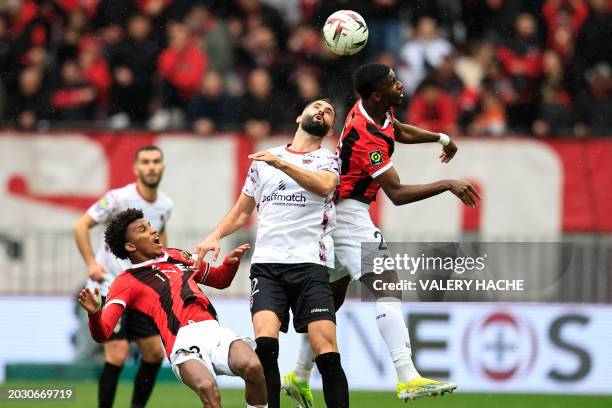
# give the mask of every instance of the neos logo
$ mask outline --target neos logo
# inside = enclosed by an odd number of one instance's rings
[[[463,355],[466,361],[466,365],[475,372],[493,381],[505,382],[517,377],[524,377],[532,370],[538,354],[538,342],[536,331],[531,322],[505,311],[498,311],[474,319],[466,328],[463,338]]]

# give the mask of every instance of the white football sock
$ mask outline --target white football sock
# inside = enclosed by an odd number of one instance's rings
[[[247,408],[267,408],[268,406],[268,404],[262,405],[251,405],[247,403]]]
[[[304,383],[309,384],[310,379],[312,370],[314,366],[314,356],[310,342],[307,334],[300,334],[300,342],[298,356],[294,372],[297,380]]]
[[[419,376],[418,372],[414,366],[411,357],[410,341],[401,308],[401,302],[395,298],[381,298],[376,301],[376,320],[379,331],[387,346],[397,373],[398,382],[407,382]]]

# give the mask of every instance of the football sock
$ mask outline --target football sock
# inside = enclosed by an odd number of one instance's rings
[[[348,385],[346,377],[341,365],[340,358],[340,354],[336,352],[330,352],[319,355],[315,359],[318,369],[321,374],[322,378],[324,398],[327,407],[342,408],[349,406],[349,400]]]
[[[255,351],[258,356],[263,367],[267,390],[268,406],[270,408],[280,408],[280,386],[281,384],[278,363],[279,346],[278,339],[269,337],[260,337],[256,339],[257,346]]]
[[[98,398],[98,402],[99,408],[110,408],[112,407],[116,392],[119,376],[122,370],[123,366],[117,366],[107,362],[105,362],[99,379]]]
[[[157,363],[149,363],[142,360],[134,382],[134,388],[132,400],[132,408],[144,408],[152,392],[159,369],[161,365],[161,362]]]
[[[412,361],[409,335],[405,323],[399,299],[393,298],[381,298],[376,301],[376,318],[378,329],[386,344],[390,353],[397,375],[399,382],[407,382],[419,376],[419,375]]]
[[[294,372],[297,380],[304,383],[308,384],[310,380],[312,370],[314,366],[314,356],[310,342],[307,334],[300,334],[300,342],[297,361],[296,362],[296,366]]]
[[[251,405],[247,404],[246,408],[268,408],[268,405],[267,404],[263,405]]]

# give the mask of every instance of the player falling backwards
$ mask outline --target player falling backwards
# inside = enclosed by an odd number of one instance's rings
[[[89,276],[87,287],[91,289],[98,288],[104,300],[114,278],[129,266],[129,262],[117,259],[102,241],[94,257],[89,234],[91,228],[101,223],[107,223],[118,213],[130,207],[140,208],[159,232],[163,245],[167,242],[165,228],[173,207],[171,199],[164,193],[158,189],[165,168],[162,151],[157,146],[147,145],[139,148],[135,156],[134,171],[137,178],[136,182],[108,192],[76,221],[74,232],[77,245],[88,268]],[[121,370],[128,356],[129,348],[128,340],[135,340],[141,352],[142,358],[138,372],[134,381],[134,390],[131,408],[144,408],[151,394],[164,354],[158,331],[150,318],[132,310],[128,310],[120,320],[113,333],[104,344],[105,363],[99,379],[98,400],[99,408],[108,408],[112,407]]]
[[[335,311],[329,279],[328,267],[333,266],[333,243],[330,236],[335,224],[335,209],[332,198],[339,180],[339,169],[337,156],[321,146],[323,137],[331,135],[336,111],[327,99],[319,99],[307,105],[296,120],[298,128],[291,144],[256,153],[249,156],[253,161],[242,192],[236,204],[207,238],[197,246],[199,260],[211,249],[217,257],[220,247],[220,239],[233,233],[247,222],[256,207],[258,211],[256,244],[251,267],[251,311],[257,346],[256,351],[264,368],[270,408],[280,407],[280,392],[281,380],[278,365],[279,331],[287,332],[291,308],[295,332],[308,333],[314,354],[314,360],[322,376],[324,398],[328,407],[340,408],[349,407],[348,383],[342,367],[336,339]]]
[[[152,318],[159,331],[174,374],[197,394],[205,407],[221,407],[220,395],[215,379],[215,374],[239,376],[245,380],[245,399],[248,407],[267,407],[265,381],[262,367],[256,354],[248,344],[229,329],[219,325],[215,309],[197,284],[202,284],[220,289],[228,287],[236,274],[240,260],[250,245],[245,244],[230,252],[218,268],[203,261],[196,271],[189,253],[176,249],[164,249],[159,234],[143,216],[142,211],[130,208],[118,214],[108,225],[105,232],[105,241],[116,258],[130,260],[133,266],[116,277],[110,288],[104,308],[98,300],[99,289],[95,287],[95,296],[88,287],[79,294],[79,303],[89,314],[89,324],[92,337],[99,342],[106,341],[126,308],[134,309]]]
[[[404,400],[433,395],[441,395],[456,388],[455,384],[437,381],[421,377],[412,362],[409,336],[401,309],[401,291],[376,291],[372,289],[373,278],[393,281],[398,278],[394,271],[387,271],[380,275],[373,275],[371,265],[365,271],[361,269],[361,242],[380,242],[382,238],[381,232],[373,223],[369,214],[369,204],[374,201],[380,186],[395,206],[422,200],[450,190],[467,206],[477,206],[478,193],[468,182],[457,180],[445,180],[423,185],[402,185],[391,160],[396,141],[404,144],[438,142],[444,146],[440,159],[446,164],[455,155],[457,148],[447,135],[428,131],[402,123],[394,118],[392,108],[401,104],[403,97],[403,85],[389,66],[378,64],[366,64],[357,69],[354,75],[354,85],[361,98],[347,116],[338,147],[341,164],[341,178],[337,193],[337,227],[332,233],[335,247],[336,268],[330,276],[335,302],[336,310],[342,305],[350,279],[361,281],[376,297],[376,312],[378,329],[386,344],[396,370],[398,380],[397,397]],[[312,399],[309,384],[312,367],[312,354],[308,339],[303,337],[295,370],[283,377],[283,389],[302,407],[312,407]]]

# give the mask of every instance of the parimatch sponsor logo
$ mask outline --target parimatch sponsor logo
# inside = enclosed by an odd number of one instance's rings
[[[272,205],[297,206],[301,207],[305,207],[307,200],[306,196],[301,193],[282,194],[274,193],[263,196],[261,202],[262,204],[270,201]]]

